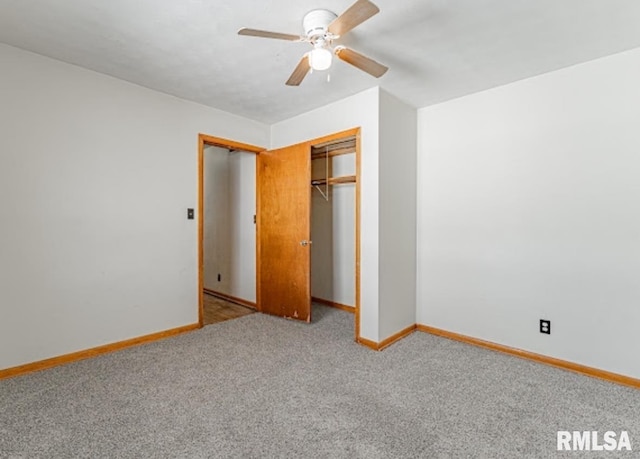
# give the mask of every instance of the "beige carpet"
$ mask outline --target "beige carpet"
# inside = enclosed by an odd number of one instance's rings
[[[311,325],[255,313],[176,337],[0,382],[0,458],[263,458],[385,459],[390,458],[626,458],[637,457],[640,449],[640,391],[418,332],[378,353],[353,343],[353,314],[315,305]],[[557,430],[582,431],[628,431],[634,451],[558,453],[556,439]]]

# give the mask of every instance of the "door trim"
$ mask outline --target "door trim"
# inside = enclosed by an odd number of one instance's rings
[[[203,306],[204,272],[204,257],[203,248],[204,226],[204,147],[208,145],[257,154],[265,150],[265,148],[200,133],[198,136],[198,167],[197,188],[198,199],[197,208],[198,230],[197,238],[198,262],[198,322],[201,328],[204,324]],[[256,254],[256,281],[258,280],[259,266],[260,261],[258,252]]]

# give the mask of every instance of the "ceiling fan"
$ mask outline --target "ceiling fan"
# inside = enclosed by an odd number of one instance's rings
[[[331,65],[334,54],[340,59],[377,78],[385,74],[388,68],[372,59],[341,45],[333,47],[333,42],[354,28],[379,12],[379,8],[369,0],[358,0],[339,16],[329,10],[321,9],[312,10],[303,17],[303,27],[305,34],[304,36],[245,28],[239,29],[238,34],[242,35],[309,43],[313,46],[313,50],[306,52],[286,83],[290,86],[298,86],[309,72],[313,70],[327,70]]]

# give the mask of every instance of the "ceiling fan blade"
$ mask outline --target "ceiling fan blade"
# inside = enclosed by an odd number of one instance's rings
[[[369,0],[358,0],[343,13],[331,22],[331,23],[328,27],[328,31],[335,35],[343,35],[360,24],[376,14],[380,11],[378,7]]]
[[[254,29],[247,28],[243,28],[238,31],[238,35],[251,36],[257,37],[277,39],[291,41],[301,41],[303,38],[297,35],[266,31]]]
[[[286,85],[293,86],[299,86],[310,70],[310,66],[307,52],[302,58],[286,83]]]
[[[335,49],[335,54],[342,60],[364,71],[377,78],[379,78],[387,72],[388,68],[378,62],[346,47],[340,46]]]

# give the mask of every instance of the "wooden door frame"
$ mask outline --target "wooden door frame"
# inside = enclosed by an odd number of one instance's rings
[[[204,249],[203,245],[204,229],[204,152],[205,146],[214,146],[229,149],[237,150],[258,155],[261,152],[265,151],[265,148],[200,133],[198,136],[198,175],[197,179],[198,187],[198,205],[197,209],[198,229],[198,236],[197,234],[198,245],[198,323],[201,328],[204,324],[203,305],[204,277]],[[257,295],[259,266],[260,261],[257,250],[257,227],[256,230],[256,293]],[[256,185],[256,207],[257,205],[257,195],[258,191]],[[258,311],[260,307],[257,301]]]

